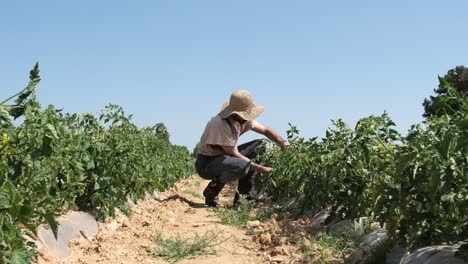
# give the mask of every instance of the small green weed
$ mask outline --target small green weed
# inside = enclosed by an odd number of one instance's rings
[[[316,259],[316,263],[329,263],[329,261],[342,258],[342,252],[355,249],[359,247],[359,242],[358,242],[361,237],[356,231],[352,230],[347,231],[339,234],[329,235],[331,234],[325,234],[321,235],[318,239],[312,240],[310,245],[305,248],[304,254],[304,258],[308,258],[312,256],[319,257]]]
[[[252,205],[245,197],[241,195],[239,202],[239,206],[233,209],[223,208],[215,208],[214,211],[221,220],[222,225],[223,224],[240,227],[245,227],[248,221],[252,220],[250,213],[252,209]]]
[[[214,231],[209,231],[200,237],[197,233],[193,239],[184,239],[179,236],[175,237],[164,238],[161,234],[158,234],[155,239],[155,241],[158,245],[156,248],[150,249],[149,254],[156,257],[161,257],[170,263],[174,263],[182,259],[194,257],[205,254],[213,254],[215,246],[220,244],[225,241],[219,241],[218,236],[220,234]]]
[[[256,220],[263,221],[271,218],[274,213],[275,213],[272,209],[268,208],[262,208],[256,213],[256,217],[255,215]]]
[[[263,208],[254,213],[253,212],[253,202],[248,200],[242,194],[239,200],[239,204],[236,208],[232,209],[226,208],[215,208],[214,210],[216,214],[221,220],[222,224],[230,225],[240,227],[245,227],[248,221],[258,220],[263,221],[270,218],[275,212],[275,210],[268,208]]]

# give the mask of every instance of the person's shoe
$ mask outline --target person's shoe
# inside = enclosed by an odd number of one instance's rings
[[[217,196],[212,193],[212,191],[207,188],[203,191],[203,195],[205,198],[205,204],[210,207],[220,207],[220,203]]]
[[[213,207],[217,208],[222,206],[221,205],[217,197],[213,198],[211,198],[205,197],[205,204],[209,207]]]

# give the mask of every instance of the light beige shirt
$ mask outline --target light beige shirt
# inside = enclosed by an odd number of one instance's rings
[[[224,120],[220,115],[216,115],[210,120],[206,126],[201,138],[198,150],[198,154],[209,156],[223,155],[225,153],[221,146],[236,146],[238,140],[241,135],[255,127],[256,121],[248,121],[243,124],[241,124],[230,117]]]

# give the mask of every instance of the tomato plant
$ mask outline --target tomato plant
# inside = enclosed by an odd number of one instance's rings
[[[315,138],[307,140],[298,136],[298,129],[292,125],[287,137],[294,147],[283,153],[276,147],[268,145],[258,161],[274,168],[269,177],[257,177],[257,188],[271,194],[275,199],[286,201],[303,210],[331,207],[335,215],[342,218],[372,217],[382,223],[386,223],[391,236],[411,247],[441,243],[453,243],[463,241],[468,237],[468,151],[468,106],[467,99],[461,96],[441,78],[441,85],[446,86],[449,91],[448,95],[438,97],[434,103],[437,112],[446,114],[425,120],[422,124],[414,125],[405,137],[401,135],[394,129],[395,124],[386,113],[380,116],[371,116],[360,120],[354,129],[349,128],[342,120],[335,121],[322,140]],[[454,104],[458,105],[460,109],[451,109]]]
[[[40,81],[38,64],[30,73],[30,82],[24,90],[0,103],[0,263],[27,263],[34,252],[28,251],[23,237],[24,233],[34,237],[38,224],[46,221],[55,233],[57,229],[56,216],[76,205],[83,210],[97,210],[99,217],[115,216],[115,208],[123,207],[128,197],[135,200],[142,198],[146,192],[151,192],[155,189],[162,190],[173,185],[176,181],[193,173],[193,159],[186,148],[174,145],[169,142],[169,134],[166,127],[161,123],[151,128],[139,128],[131,122],[131,115],[127,115],[120,106],[110,105],[97,115],[87,113],[81,114],[67,114],[51,105],[43,110],[35,95],[35,87]],[[11,119],[22,117],[23,121],[15,125]],[[14,99],[14,104],[7,104]]]

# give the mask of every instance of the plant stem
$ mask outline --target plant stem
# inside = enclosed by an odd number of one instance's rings
[[[28,86],[21,91],[14,95],[1,102],[0,105],[4,105],[4,103],[8,102],[10,100],[19,95],[28,89],[29,85],[28,83]]]

